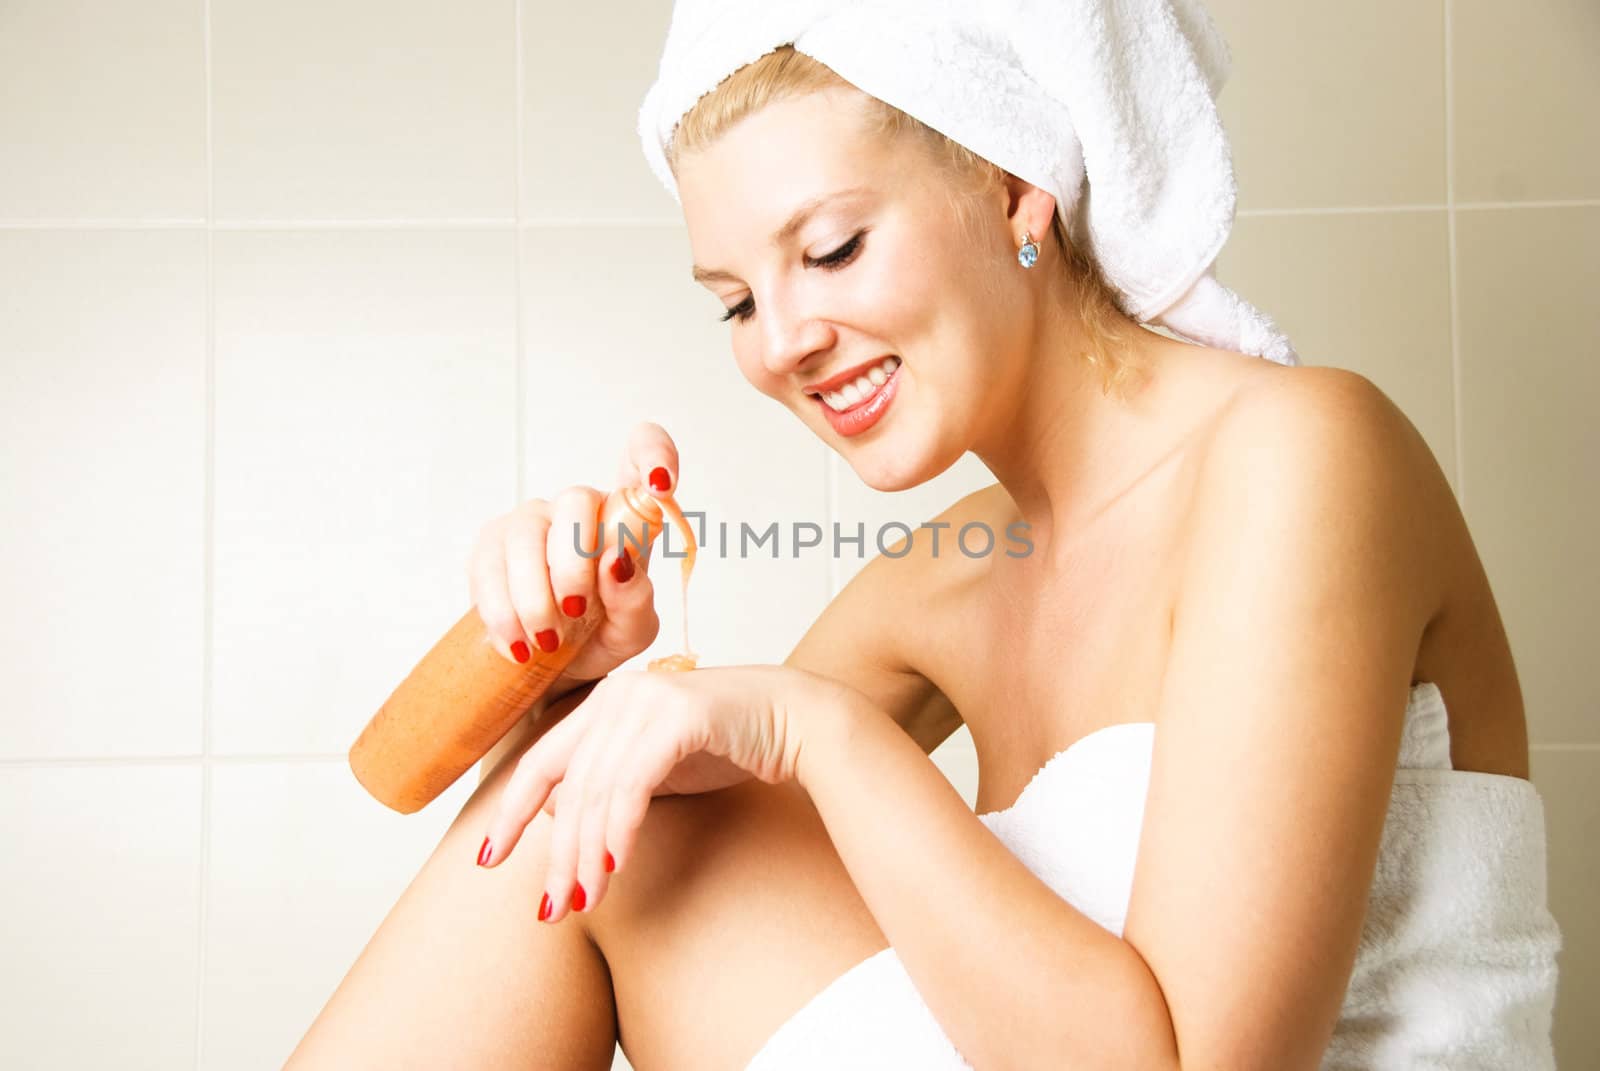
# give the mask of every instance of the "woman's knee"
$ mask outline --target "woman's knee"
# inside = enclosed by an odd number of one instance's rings
[[[772,912],[784,910],[791,899],[812,905],[832,898],[841,913],[875,930],[813,806],[797,784],[773,785],[754,780],[716,792],[689,796],[661,796],[652,800],[637,836],[633,856],[625,870],[612,874],[606,897],[593,911],[582,914],[593,938],[609,959],[629,954],[627,944],[644,934],[661,940],[707,929],[711,919],[722,934],[753,933],[772,925]]]

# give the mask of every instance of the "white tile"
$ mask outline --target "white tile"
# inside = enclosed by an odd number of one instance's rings
[[[0,892],[0,1034],[7,1068],[99,1068],[162,1071],[193,1066],[198,965],[201,785],[200,766],[116,766],[0,768],[0,813],[6,816],[0,843],[7,873]]]
[[[1510,4],[1489,0],[1453,0],[1451,19],[1456,200],[1461,201],[1513,201],[1555,199],[1594,199],[1600,196],[1600,65],[1596,60],[1600,25],[1594,0],[1545,0],[1536,4]]]
[[[613,5],[523,3],[522,22],[524,105],[524,219],[620,218],[679,219],[679,207],[650,170],[636,129],[638,110],[657,73],[672,7],[671,3],[634,4],[620,21]]]
[[[1594,673],[1596,607],[1600,605],[1600,570],[1595,561],[1600,539],[1600,498],[1595,492],[1600,433],[1593,408],[1600,395],[1600,323],[1594,315],[1594,280],[1600,279],[1600,207],[1476,210],[1457,215],[1457,246],[1461,344],[1464,510],[1505,625],[1523,691],[1530,736],[1535,743],[1600,743],[1600,680]]]
[[[322,231],[314,232],[226,232],[216,235],[216,467],[214,659],[214,743],[218,753],[342,752],[406,674],[470,605],[466,563],[482,523],[514,506],[516,464],[514,239],[510,231]]]
[[[1338,4],[1263,4],[1249,0],[1211,0],[1206,5],[1231,49],[1233,70],[1218,96],[1218,106],[1232,149],[1238,182],[1240,210],[1439,203],[1445,200],[1444,18],[1441,0],[1401,4],[1377,0],[1359,0]]]
[[[690,644],[706,665],[782,661],[826,604],[828,561],[816,548],[795,550],[794,536],[800,523],[825,524],[824,463],[826,448],[797,418],[747,384],[736,368],[726,327],[717,321],[718,301],[689,279],[690,252],[682,226],[627,228],[539,228],[526,233],[524,260],[529,419],[527,497],[550,497],[570,483],[610,488],[632,426],[647,419],[665,428],[680,450],[681,508],[706,512],[706,546],[701,550],[690,587]],[[658,542],[650,565],[662,631],[641,661],[682,650],[680,562],[666,559]],[[778,541],[741,540],[742,525],[759,535],[776,523]]]
[[[841,534],[834,578],[836,589],[840,589],[873,558],[974,491],[995,484],[996,478],[976,455],[969,452],[942,474],[914,487],[899,492],[881,492],[864,483],[845,460],[835,455],[831,458],[834,510]],[[930,530],[929,537],[937,537],[936,556],[961,560],[961,554],[982,554],[984,543],[980,530],[969,533],[965,542],[959,542],[957,529]],[[995,540],[991,553],[1003,553],[1010,546],[1003,532],[994,532]],[[863,536],[862,547],[846,541],[859,535]]]
[[[288,0],[272,3],[212,0],[214,187],[217,218],[510,218],[515,208],[515,44],[513,4],[503,0],[469,0],[443,5],[406,0]]]
[[[213,769],[208,926],[201,1067],[210,1071],[267,1071],[281,1067],[409,883],[420,870],[477,785],[475,776],[464,777],[420,813],[401,816],[366,796],[344,764],[336,762],[217,764]]]
[[[195,0],[149,0],[136,4],[96,3],[85,0],[10,0],[0,8],[0,177],[0,219],[137,219],[204,218],[205,208],[203,5]]]
[[[190,231],[0,231],[0,420],[6,447],[0,451],[0,584],[6,608],[0,619],[0,675],[8,684],[0,717],[0,757],[197,753],[203,695],[205,383],[204,234]]]

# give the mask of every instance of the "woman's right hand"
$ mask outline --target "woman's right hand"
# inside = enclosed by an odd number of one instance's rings
[[[647,572],[653,542],[646,545],[642,560],[634,561],[633,547],[610,532],[602,555],[585,558],[577,547],[592,555],[599,544],[600,512],[608,493],[586,486],[570,486],[550,500],[530,499],[509,513],[493,519],[483,526],[468,564],[470,595],[497,651],[514,663],[513,644],[525,643],[529,652],[555,650],[570,639],[571,625],[599,597],[605,616],[580,652],[543,694],[550,701],[589,680],[597,680],[650,646],[661,624],[654,606],[654,589]],[[678,452],[669,434],[657,424],[644,421],[631,430],[615,484],[669,492],[678,486]]]

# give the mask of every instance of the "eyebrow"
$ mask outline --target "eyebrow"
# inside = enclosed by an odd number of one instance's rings
[[[832,201],[871,192],[867,186],[855,186],[819,196],[802,203],[783,226],[773,233],[771,240],[773,245],[780,245],[789,240],[809,219],[822,206]],[[737,281],[737,277],[728,271],[707,269],[695,264],[692,269],[693,279],[699,283],[723,281]]]

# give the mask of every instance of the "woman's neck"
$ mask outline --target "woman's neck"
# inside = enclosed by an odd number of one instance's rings
[[[1009,410],[973,449],[1010,494],[1028,527],[1037,554],[1049,556],[1052,547],[1062,547],[1141,483],[1146,476],[1180,452],[1240,386],[1261,360],[1170,339],[1142,327],[1135,327],[1125,357],[1133,366],[1125,398],[1102,391],[1100,371],[1076,352],[1041,352],[1031,364]],[[1081,337],[1074,332],[1057,335],[1068,340]]]

